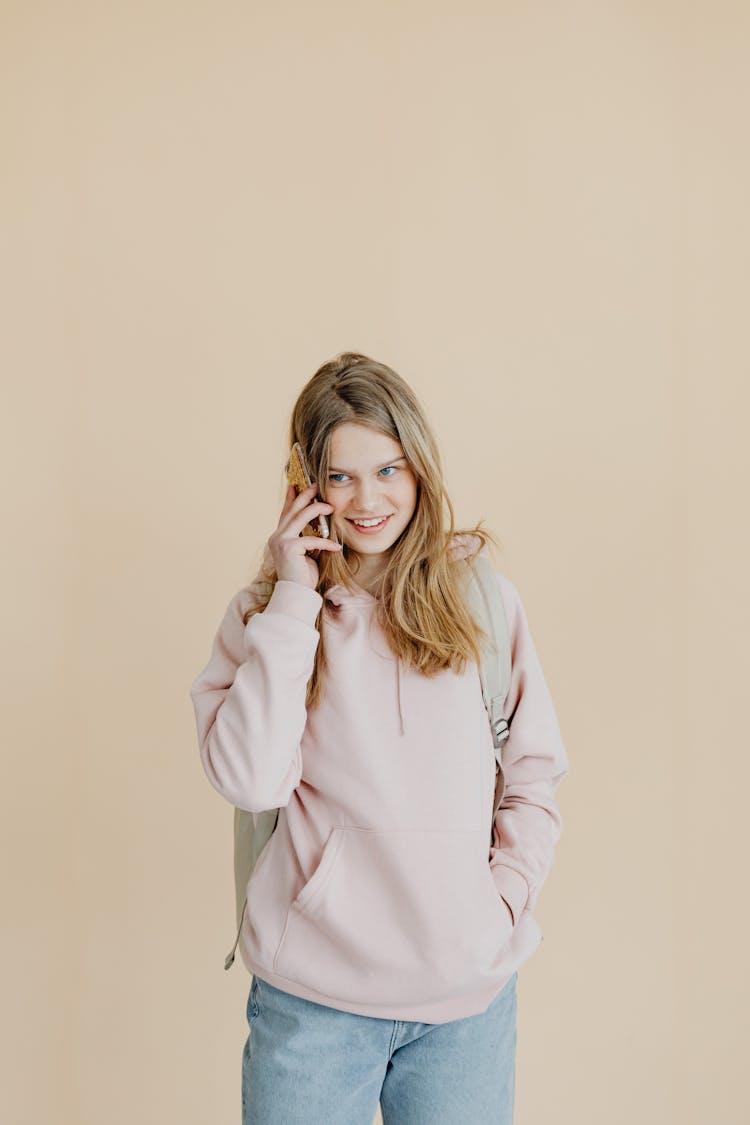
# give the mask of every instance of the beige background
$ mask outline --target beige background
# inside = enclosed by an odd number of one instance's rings
[[[417,388],[442,441],[450,491],[462,525],[484,517],[506,545],[499,564],[519,586],[557,706],[572,768],[560,791],[564,837],[537,912],[546,940],[520,977],[516,1125],[739,1125],[748,1121],[747,829],[746,640],[748,629],[747,283],[749,251],[748,6],[737,2],[355,3],[20,2],[2,5],[0,80],[2,130],[4,659],[3,910],[3,1119],[83,1125],[238,1123],[248,974],[221,968],[232,938],[231,813],[200,771],[189,691],[229,598],[247,579],[279,512],[285,428],[294,397],[321,361],[349,347],[391,363]]]

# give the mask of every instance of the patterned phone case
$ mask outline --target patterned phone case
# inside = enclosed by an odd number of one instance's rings
[[[287,476],[290,483],[294,485],[297,494],[304,489],[308,487],[311,483],[299,443],[294,443],[287,470]],[[315,526],[309,523],[303,528],[302,534],[316,536],[322,538],[329,538],[329,530],[326,518],[324,515],[315,518]]]

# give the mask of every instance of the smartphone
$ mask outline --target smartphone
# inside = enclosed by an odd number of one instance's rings
[[[296,495],[312,484],[300,443],[295,441],[286,469],[288,481],[294,486]],[[326,539],[330,538],[330,530],[325,513],[315,517],[314,523],[308,523],[303,529],[302,534],[316,536]],[[323,499],[318,495],[315,499]]]

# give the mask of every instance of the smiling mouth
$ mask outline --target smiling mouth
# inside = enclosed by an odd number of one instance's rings
[[[361,523],[352,518],[346,517],[347,521],[353,524],[357,530],[366,531],[372,531],[383,527],[391,517],[390,514],[379,519],[374,523]]]

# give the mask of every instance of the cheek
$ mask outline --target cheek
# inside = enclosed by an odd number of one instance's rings
[[[400,491],[398,499],[400,508],[404,511],[412,511],[416,506],[418,494],[416,481],[412,481],[404,485]]]

